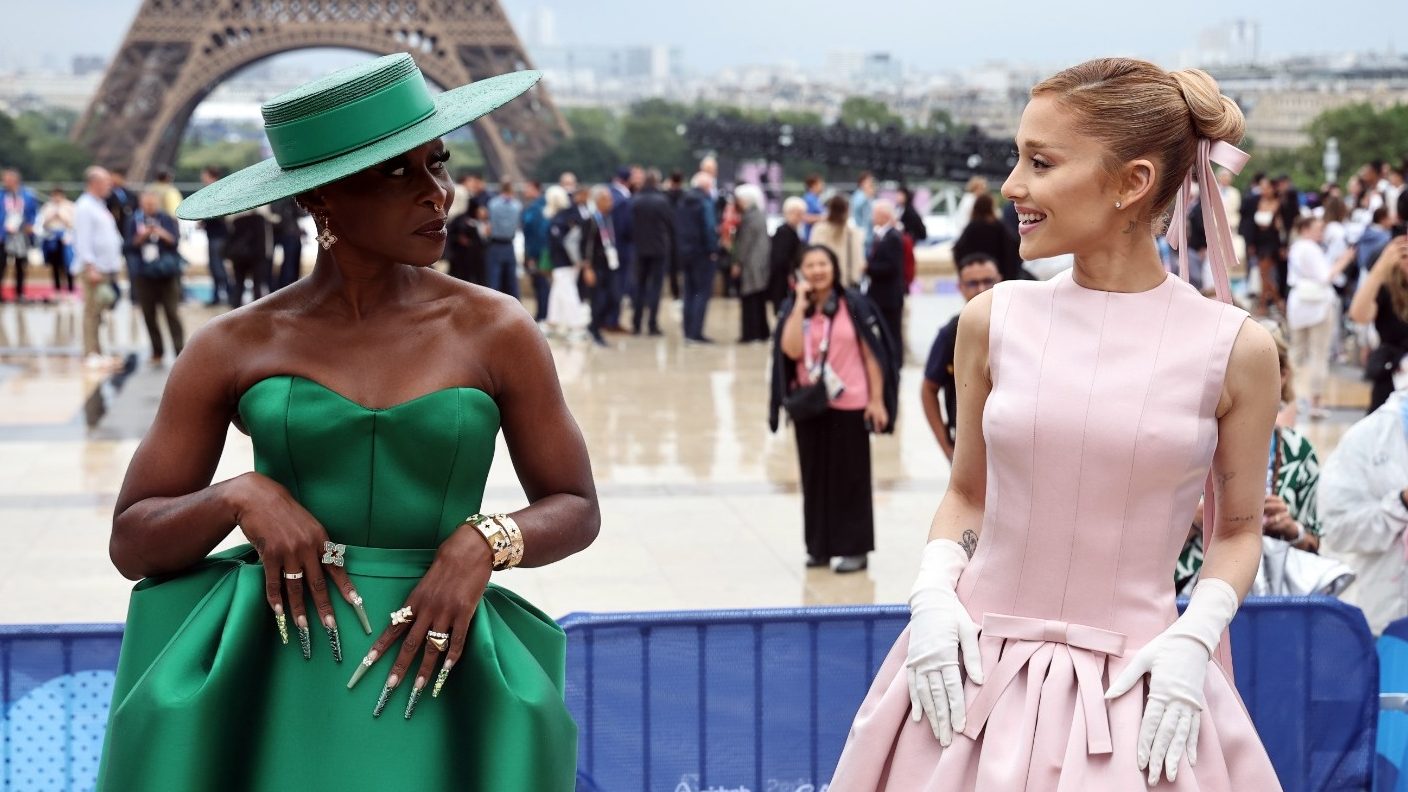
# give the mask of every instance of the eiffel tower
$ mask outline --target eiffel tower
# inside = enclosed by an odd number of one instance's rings
[[[221,81],[249,65],[284,52],[314,47],[350,48],[378,55],[408,51],[429,80],[446,89],[477,79],[532,66],[498,0],[144,0],[93,101],[74,130],[75,139],[88,145],[101,165],[125,169],[133,182],[147,181],[158,167],[174,165],[184,131],[195,108]],[[524,96],[471,125],[493,176],[520,179],[557,142],[571,132],[541,83]]]

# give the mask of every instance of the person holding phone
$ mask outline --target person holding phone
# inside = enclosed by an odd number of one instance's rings
[[[1372,413],[1385,403],[1398,386],[1408,385],[1408,379],[1402,371],[1401,361],[1408,352],[1408,237],[1398,236],[1385,245],[1373,266],[1363,280],[1350,305],[1349,316],[1354,323],[1374,325],[1380,340],[1379,346],[1370,353],[1364,376],[1372,382],[1371,399],[1367,412]]]
[[[789,395],[821,383],[825,389],[825,408],[805,418],[789,407],[795,426],[800,467],[808,567],[827,567],[833,557],[841,557],[834,570],[842,574],[867,569],[867,554],[875,548],[869,432],[892,433],[897,406],[898,356],[895,342],[875,306],[860,292],[841,286],[840,264],[834,252],[818,244],[804,248],[793,297],[782,304],[775,338],[770,427],[776,432],[780,410]]]
[[[179,309],[182,296],[181,279],[183,261],[178,252],[179,228],[176,218],[166,212],[162,205],[162,193],[148,190],[140,196],[138,209],[130,218],[126,236],[127,252],[134,277],[133,285],[149,337],[152,355],[150,361],[153,366],[163,365],[166,348],[158,319],[158,307],[164,317],[174,354],[179,356],[184,347],[185,335]]]

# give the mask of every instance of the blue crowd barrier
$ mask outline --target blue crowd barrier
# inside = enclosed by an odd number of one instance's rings
[[[908,618],[901,606],[667,613],[573,614],[561,621],[569,637],[567,702],[581,729],[579,789],[600,792],[742,790],[753,792],[821,792],[834,768],[854,714],[877,668]],[[1249,599],[1232,626],[1236,682],[1287,792],[1368,792],[1374,769],[1379,660],[1361,612],[1336,600],[1316,598]],[[121,625],[0,626],[0,684],[4,762],[0,790],[87,790],[94,786],[121,635]]]
[[[823,791],[843,748],[851,721],[889,647],[908,621],[904,607],[882,606],[749,611],[571,615],[562,620],[569,636],[567,701],[581,729],[579,772],[599,792],[698,792],[711,789],[792,792]],[[1379,671],[1372,638],[1360,610],[1330,598],[1256,598],[1247,601],[1231,627],[1236,682],[1287,792],[1368,792],[1373,774]]]
[[[1400,619],[1388,625],[1378,642],[1377,647],[1380,664],[1380,692],[1383,702],[1378,720],[1377,751],[1377,766],[1375,776],[1375,792],[1408,792],[1408,619]]]
[[[7,792],[36,792],[40,790],[91,790],[95,783],[122,634],[122,625],[0,625],[0,690],[3,766],[0,770],[0,790]]]

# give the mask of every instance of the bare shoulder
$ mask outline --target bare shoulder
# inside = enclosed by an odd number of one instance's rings
[[[439,273],[431,273],[435,286],[448,309],[450,322],[456,336],[463,339],[482,370],[487,373],[496,391],[500,391],[521,367],[532,368],[537,361],[550,359],[546,341],[532,316],[520,302],[512,297],[488,288],[463,282]]]
[[[426,273],[439,299],[443,299],[448,308],[457,334],[474,337],[477,341],[500,342],[531,332],[540,335],[535,322],[520,302],[512,297],[489,288],[465,282],[439,272],[431,271]]]
[[[1278,399],[1279,359],[1275,340],[1268,330],[1251,317],[1245,317],[1232,347],[1227,365],[1222,396],[1217,410],[1220,418],[1235,404],[1247,398],[1258,401]]]
[[[965,305],[960,314],[958,326],[957,343],[964,345],[975,345],[982,350],[987,348],[993,308],[994,290],[991,289],[976,296]]]

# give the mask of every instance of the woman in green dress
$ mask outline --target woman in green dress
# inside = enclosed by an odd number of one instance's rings
[[[565,636],[551,619],[489,580],[492,570],[549,564],[587,547],[599,530],[599,511],[586,447],[563,399],[548,349],[531,316],[513,299],[437,273],[453,186],[442,136],[531,89],[539,75],[520,71],[431,96],[410,55],[382,57],[296,89],[263,107],[274,158],[218,182],[188,198],[177,214],[190,220],[223,215],[292,195],[314,215],[321,248],[312,276],[209,323],[186,347],[172,370],[154,423],[132,459],[116,508],[110,555],[121,574],[141,581],[133,592],[100,775],[100,789],[115,790],[434,789],[555,792],[574,788],[577,731],[563,702]],[[510,515],[478,514],[499,428],[530,505]],[[230,423],[252,436],[256,471],[212,484]],[[235,529],[249,544],[207,557]]]

